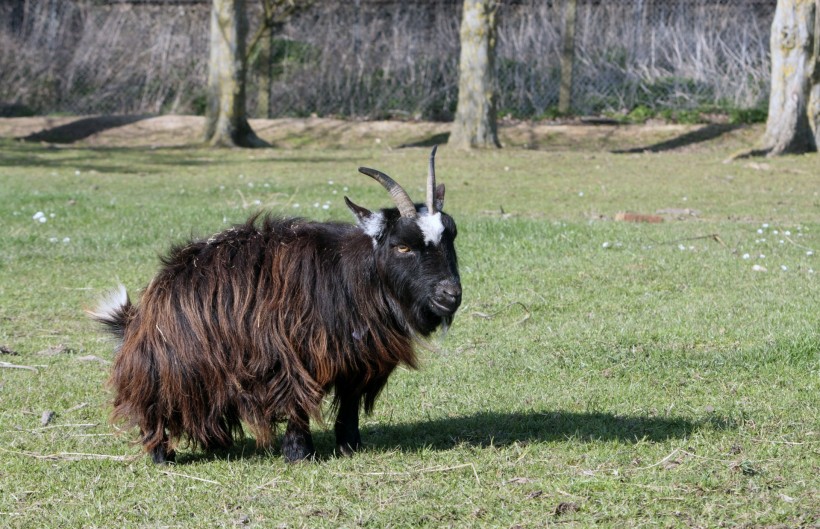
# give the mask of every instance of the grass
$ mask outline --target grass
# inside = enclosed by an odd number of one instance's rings
[[[181,451],[178,464],[158,469],[132,443],[135,433],[107,424],[109,397],[104,385],[112,355],[111,344],[81,312],[119,280],[135,293],[152,278],[160,252],[192,234],[206,236],[261,208],[320,219],[350,220],[341,196],[373,208],[390,204],[381,187],[354,171],[360,164],[380,168],[406,184],[412,196],[421,197],[427,149],[384,150],[360,145],[347,150],[310,148],[243,151],[54,148],[0,140],[0,345],[13,352],[0,354],[0,523],[10,527],[538,527],[550,526],[789,527],[820,525],[820,263],[820,204],[817,156],[723,163],[729,149],[720,143],[662,154],[613,154],[597,151],[439,152],[440,180],[448,184],[447,209],[459,223],[458,246],[465,297],[453,329],[423,356],[421,371],[398,370],[362,430],[366,450],[352,458],[334,457],[332,431],[315,425],[319,462],[286,466],[276,448],[256,452],[250,439],[221,454]],[[618,210],[652,213],[661,208],[695,209],[699,214],[649,225],[613,221]],[[45,411],[55,412],[47,426],[40,423]]]

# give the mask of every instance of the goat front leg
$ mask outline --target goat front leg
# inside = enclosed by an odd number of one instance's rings
[[[306,413],[301,412],[288,420],[287,426],[282,443],[282,454],[287,462],[296,462],[305,460],[311,458],[315,455],[315,450],[309,427],[309,418]]]
[[[356,394],[352,395],[337,395],[339,403],[339,408],[335,423],[336,447],[338,452],[345,456],[351,456],[361,448],[361,439],[359,429],[359,419],[360,395]]]

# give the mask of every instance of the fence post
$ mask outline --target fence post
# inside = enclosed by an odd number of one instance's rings
[[[565,0],[562,34],[562,47],[560,61],[561,68],[560,81],[558,111],[562,114],[567,114],[571,110],[573,70],[574,63],[575,45],[576,5],[576,0]]]

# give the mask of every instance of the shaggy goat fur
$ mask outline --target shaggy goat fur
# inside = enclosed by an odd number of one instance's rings
[[[115,392],[113,418],[140,427],[142,445],[158,463],[173,458],[173,447],[183,438],[204,449],[229,447],[247,425],[260,445],[269,445],[276,422],[289,421],[282,450],[288,461],[312,455],[309,419],[320,420],[323,397],[335,387],[337,444],[344,454],[359,446],[358,413],[360,405],[369,413],[391,373],[400,363],[415,368],[414,338],[449,324],[461,298],[454,247],[455,225],[450,217],[439,212],[444,239],[437,247],[426,241],[419,224],[389,208],[375,213],[348,203],[361,222],[357,225],[255,216],[240,225],[203,240],[177,246],[162,261],[161,270],[142,293],[139,306],[132,305],[123,287],[91,314],[120,340],[109,383]],[[377,216],[382,224],[380,229],[362,227]],[[413,262],[405,255],[407,246],[419,249]],[[425,206],[413,206],[423,215]]]

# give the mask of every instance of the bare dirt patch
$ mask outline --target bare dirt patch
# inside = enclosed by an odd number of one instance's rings
[[[751,148],[761,133],[760,126],[738,126],[722,124],[692,125],[653,123],[643,125],[597,124],[578,122],[559,123],[557,122],[503,122],[498,130],[504,146],[541,150],[607,150],[623,152],[654,152],[725,148],[736,149]],[[29,141],[85,147],[179,147],[200,145],[205,118],[194,116],[165,115],[159,116],[25,117],[0,119],[0,137],[23,139]],[[251,120],[251,125],[260,137],[279,148],[311,147],[328,148],[428,146],[448,141],[450,123],[398,121],[361,121],[311,117],[303,119],[289,118],[266,120]]]

